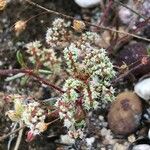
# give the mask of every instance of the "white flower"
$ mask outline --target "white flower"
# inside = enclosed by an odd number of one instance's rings
[[[98,108],[98,104],[100,104],[96,101],[93,101],[93,108],[96,109]]]
[[[47,116],[43,115],[37,119],[41,120],[39,121],[44,121],[46,117]]]
[[[66,112],[67,110],[65,106],[62,105],[58,108],[60,108],[62,112]]]
[[[26,45],[25,47],[30,50],[31,49],[36,48],[40,48],[42,46],[40,41],[33,41],[35,42],[31,42],[27,44]]]
[[[60,136],[61,140],[62,143],[70,144],[74,144],[75,143],[75,139],[72,138],[68,135],[62,135]]]
[[[58,19],[55,19],[53,23],[51,28],[48,28],[47,32],[46,33],[46,41],[50,46],[54,47],[58,46],[62,46],[63,41],[64,42],[68,42],[67,34],[70,34],[67,32],[67,28],[71,25],[70,24],[69,22],[65,22],[65,20],[60,18],[56,18]],[[64,36],[65,35],[67,36]]]
[[[36,116],[32,118],[31,121],[32,122],[34,123],[38,121],[38,117]]]
[[[65,117],[66,115],[64,113],[60,112],[59,111],[59,115],[60,119],[66,118]]]
[[[72,122],[68,119],[64,119],[64,126],[68,128],[70,128],[72,126]]]
[[[80,138],[82,139],[83,137],[83,131],[82,133],[81,129],[77,129],[79,130],[70,130],[69,129],[68,134],[70,137],[75,139]]]
[[[67,115],[69,118],[73,118],[73,113],[71,111],[67,111]]]

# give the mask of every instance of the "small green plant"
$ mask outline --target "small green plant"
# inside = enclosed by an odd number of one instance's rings
[[[105,49],[101,48],[99,44],[100,36],[93,32],[78,32],[74,31],[71,27],[71,23],[64,20],[60,18],[53,21],[52,27],[47,30],[46,37],[46,42],[49,46],[45,47],[41,45],[43,44],[39,41],[32,42],[26,45],[27,52],[30,56],[29,57],[30,62],[33,64],[35,72],[41,73],[39,70],[44,70],[51,73],[45,74],[44,77],[49,79],[53,76],[59,76],[61,79],[62,73],[67,74],[63,82],[62,91],[61,89],[62,94],[58,97],[53,105],[53,111],[47,109],[50,115],[54,111],[58,111],[58,117],[64,121],[64,126],[67,127],[69,136],[72,138],[80,138],[84,137],[83,130],[86,125],[85,122],[86,114],[93,109],[96,109],[101,106],[98,104],[106,104],[109,102],[114,100],[114,90],[111,84],[111,79],[115,77],[115,72],[113,68],[113,65],[108,57]],[[44,129],[46,129],[47,125],[45,122],[46,114],[44,109],[40,108],[40,103],[36,102],[35,100],[31,99],[29,103],[24,102],[26,98],[22,97],[21,100],[18,100],[18,96],[13,96],[12,99],[14,99],[14,110],[8,111],[8,115],[12,121],[16,121],[21,120],[26,126],[30,128],[30,134],[32,130],[33,135],[39,134],[45,130],[39,129],[39,123],[45,124]],[[10,115],[14,114],[14,118]],[[33,111],[35,112],[33,116]]]

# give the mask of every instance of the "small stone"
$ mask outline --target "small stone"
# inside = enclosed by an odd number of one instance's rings
[[[65,144],[74,144],[75,142],[75,140],[68,135],[61,135],[60,138],[61,138],[61,142]]]
[[[102,149],[101,147],[101,150],[105,150],[107,149],[103,147]]]
[[[105,136],[107,132],[107,129],[106,128],[102,128],[101,133],[102,136]]]
[[[126,150],[127,148],[123,145],[118,143],[117,142],[114,146],[113,150]]]
[[[85,8],[89,8],[95,6],[99,4],[101,0],[74,0],[79,6]]]
[[[103,122],[102,125],[103,127],[107,127],[108,125],[108,123],[107,122]]]
[[[128,24],[132,21],[131,20],[135,19],[134,18],[134,14],[128,9],[122,6],[120,7],[119,8],[118,15],[122,23],[127,25]]]
[[[129,92],[124,92],[120,94],[116,97],[116,99],[112,104],[109,111],[108,116],[108,123],[109,127],[115,134],[124,135],[128,135],[132,133],[137,129],[140,124],[141,117],[142,111],[142,104],[140,99],[135,93],[131,92],[127,91]]]
[[[150,138],[150,130],[149,128],[148,135],[149,140]]]
[[[93,137],[89,137],[91,138],[86,138],[86,141],[88,146],[92,146],[93,142],[94,144],[95,138]]]
[[[103,121],[104,119],[104,118],[101,114],[99,117],[99,120]]]
[[[130,135],[128,138],[128,141],[131,143],[135,142],[136,139],[134,135]]]
[[[135,93],[140,97],[145,100],[149,100],[150,98],[150,87],[149,89],[150,85],[150,78],[146,78],[148,79],[145,79],[137,83],[134,88]]]
[[[132,148],[132,150],[150,150],[150,145],[144,144],[139,144],[141,145],[137,145]]]

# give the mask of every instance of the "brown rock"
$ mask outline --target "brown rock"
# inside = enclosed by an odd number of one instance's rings
[[[122,65],[125,63],[129,68],[130,69],[131,69],[135,67],[140,64],[141,64],[142,58],[148,55],[146,45],[142,43],[138,42],[140,43],[133,43],[126,46],[118,53],[116,59],[117,65],[121,66]],[[146,74],[146,73],[150,72],[150,61],[148,61],[148,63],[134,70],[134,72],[131,72],[136,76],[141,77],[141,76]]]
[[[116,97],[116,99],[112,104],[109,111],[108,116],[108,120],[109,128],[116,134],[123,135],[127,135],[133,132],[137,129],[140,124],[140,122],[142,111],[142,104],[139,98],[135,93],[131,92],[124,92],[120,94]]]

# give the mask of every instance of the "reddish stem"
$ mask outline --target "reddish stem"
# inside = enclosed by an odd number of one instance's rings
[[[110,0],[107,7],[106,8],[101,20],[100,21],[98,25],[100,26],[102,23],[104,24],[107,17],[110,9],[112,5],[112,0]]]
[[[44,84],[49,86],[50,87],[51,87],[56,90],[62,93],[66,92],[64,91],[60,88],[51,83],[47,80],[46,80],[43,78],[42,78],[36,74],[35,74],[33,70],[27,69],[0,69],[0,75],[16,74],[20,73],[24,73],[35,78],[36,80]]]

